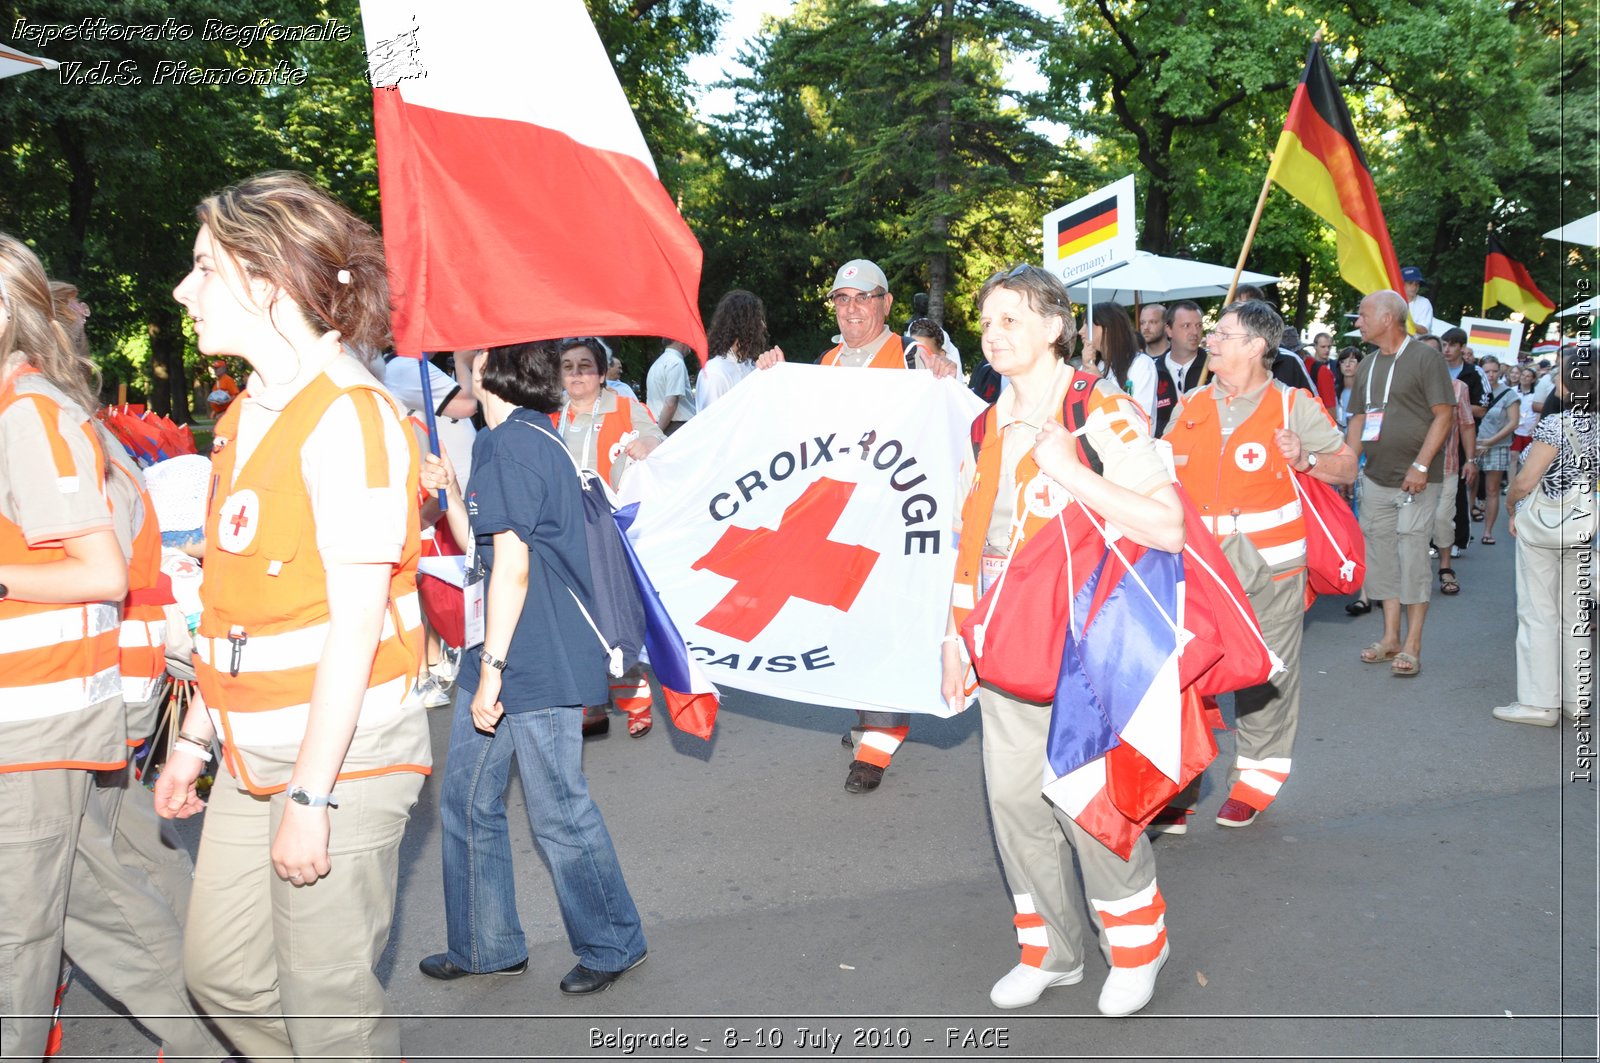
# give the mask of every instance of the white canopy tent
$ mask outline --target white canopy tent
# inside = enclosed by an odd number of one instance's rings
[[[1600,312],[1600,296],[1595,296],[1576,304],[1557,313],[1555,317],[1571,317],[1583,315],[1594,315]]]
[[[1546,238],[1592,247],[1600,247],[1600,210],[1588,216],[1574,221],[1545,233]]]
[[[1092,301],[1114,301],[1124,305],[1164,300],[1226,296],[1233,277],[1234,268],[1197,261],[1167,257],[1140,251],[1133,260],[1092,279]],[[1238,283],[1260,286],[1276,283],[1281,278],[1245,270]],[[1091,298],[1090,281],[1078,281],[1069,286],[1069,294],[1075,301],[1084,302]]]
[[[36,70],[54,70],[60,65],[54,60],[31,56],[0,43],[0,78],[7,77]]]

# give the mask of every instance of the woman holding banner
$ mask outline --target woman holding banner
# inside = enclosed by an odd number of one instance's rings
[[[185,936],[185,969],[191,992],[243,1056],[251,1058],[398,1058],[400,1028],[374,972],[388,940],[394,907],[401,839],[432,757],[425,710],[404,705],[421,646],[421,617],[414,584],[419,545],[417,446],[377,379],[344,349],[380,349],[388,344],[389,300],[383,247],[378,233],[301,174],[278,172],[254,176],[201,202],[192,269],[173,293],[191,317],[199,349],[208,357],[241,356],[255,372],[216,428],[201,615],[195,639],[195,669],[204,700],[188,712],[156,789],[157,812],[169,817],[206,811]],[[208,807],[201,804],[194,786],[220,736],[224,749]]]
[[[965,665],[957,629],[1025,540],[1048,527],[1072,498],[1141,545],[1172,552],[1183,548],[1184,511],[1149,432],[1148,419],[1114,383],[1076,371],[1066,362],[1075,331],[1068,294],[1058,278],[1037,267],[1021,266],[986,280],[978,297],[983,354],[1011,385],[983,416],[983,433],[963,510],[951,623],[943,648],[943,692],[947,699],[965,699]],[[1104,1015],[1128,1015],[1146,1006],[1169,953],[1152,849],[1141,832],[1125,860],[1040,795],[1052,705],[1017,698],[1005,689],[980,680],[985,776],[996,840],[1015,905],[1021,961],[992,987],[991,1001],[1000,1008],[1030,1006],[1048,987],[1079,983],[1085,968],[1077,899],[1066,890],[1075,849],[1088,901],[1111,969],[1097,1002]],[[1083,413],[1081,450],[1061,421],[1070,402]]]

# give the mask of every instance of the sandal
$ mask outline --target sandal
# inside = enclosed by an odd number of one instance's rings
[[[1496,545],[1496,539],[1491,535],[1484,535],[1479,538],[1480,545]]]
[[[1420,661],[1415,655],[1402,651],[1395,654],[1391,667],[1391,674],[1396,677],[1413,677],[1420,674]]]
[[[631,738],[641,738],[648,734],[652,728],[653,724],[651,708],[647,707],[643,709],[628,712],[628,731]]]
[[[1484,510],[1480,508],[1474,508],[1471,512],[1471,518],[1473,522],[1481,522],[1485,520],[1486,515]]]
[[[1360,651],[1360,658],[1363,663],[1372,664],[1390,662],[1400,654],[1399,650],[1386,651],[1381,641],[1372,644]]]
[[[1371,612],[1372,606],[1369,600],[1362,598],[1349,603],[1345,607],[1345,612],[1352,617],[1366,615]]]
[[[1441,585],[1441,593],[1448,595],[1457,595],[1460,591],[1460,583],[1453,569],[1446,567],[1440,569],[1439,574]]]

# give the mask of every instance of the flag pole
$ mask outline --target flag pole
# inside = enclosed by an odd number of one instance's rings
[[[1246,235],[1238,258],[1225,301],[1225,305],[1231,304],[1236,293],[1241,276],[1261,220],[1271,185],[1270,170],[1272,158],[1269,154],[1269,176],[1265,179]]]
[[[419,352],[418,361],[423,401],[423,409],[428,436],[429,451],[436,457],[440,456],[440,445],[437,433],[435,412],[429,370],[431,366],[427,358],[426,352]],[[440,512],[447,512],[447,492],[441,488],[437,493]]]

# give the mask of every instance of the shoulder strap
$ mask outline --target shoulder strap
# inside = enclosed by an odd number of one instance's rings
[[[1087,421],[1087,403],[1097,378],[1074,369],[1063,404],[1063,425],[1073,432],[1080,460],[1098,475],[1103,475],[1103,462],[1093,447],[1079,431]]]

